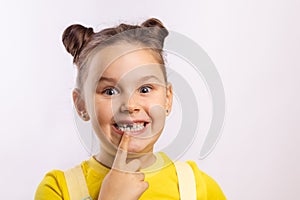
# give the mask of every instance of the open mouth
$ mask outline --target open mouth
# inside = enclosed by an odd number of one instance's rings
[[[125,132],[136,132],[140,131],[144,129],[148,123],[149,122],[137,122],[133,123],[114,123],[113,126],[118,130],[123,132],[127,131]]]

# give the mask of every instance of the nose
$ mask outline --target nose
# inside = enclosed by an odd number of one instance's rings
[[[132,113],[140,111],[140,106],[136,100],[134,96],[134,95],[131,96],[125,99],[123,103],[121,104],[120,111],[123,112]]]

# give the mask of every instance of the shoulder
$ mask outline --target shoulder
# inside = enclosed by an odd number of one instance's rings
[[[194,161],[188,161],[185,163],[189,164],[193,171],[195,176],[197,191],[198,194],[201,193],[201,195],[206,196],[208,200],[209,199],[221,200],[225,200],[226,198],[217,182],[211,177],[204,172],[199,169],[197,165]]]
[[[87,174],[91,169],[90,170],[90,165],[93,167],[97,167],[97,163],[96,162],[93,158],[89,158],[89,159],[83,161],[79,164],[71,168],[64,170],[66,171],[60,170],[54,170],[47,172],[39,184],[36,190],[35,195],[35,200],[50,200],[48,199],[55,200],[69,200],[69,194],[65,176],[67,171],[68,175],[69,173],[68,172],[74,172],[74,169],[80,166],[81,167],[85,177],[89,175]]]
[[[64,172],[60,170],[53,170],[46,173],[46,174],[38,186],[38,187],[35,194],[35,200],[44,200],[48,199],[59,200],[63,199],[64,194],[66,191],[66,184],[64,176]]]

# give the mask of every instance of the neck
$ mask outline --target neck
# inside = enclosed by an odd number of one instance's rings
[[[152,165],[156,160],[156,158],[152,151],[151,152],[140,154],[137,156],[134,154],[130,154],[129,152],[127,159],[127,163],[131,161],[131,160],[138,159],[141,161],[141,169],[146,168]],[[106,167],[108,168],[112,168],[113,163],[115,159],[115,154],[112,154],[108,152],[104,149],[100,147],[100,151],[99,153],[95,155],[96,160]]]

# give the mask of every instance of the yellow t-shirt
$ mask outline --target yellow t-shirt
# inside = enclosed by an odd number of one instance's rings
[[[177,176],[175,167],[171,160],[162,152],[156,154],[157,159],[154,164],[146,169],[142,170],[145,174],[145,181],[149,182],[149,187],[140,198],[140,200],[149,200],[166,199],[164,200],[180,199]],[[44,178],[38,186],[35,196],[35,200],[70,200],[65,178],[64,176],[64,172],[59,170],[53,170],[46,174]],[[195,177],[196,182],[197,200],[224,200],[226,199],[222,191],[216,182],[198,168],[195,162],[191,161],[186,162],[192,167]],[[81,163],[89,193],[93,200],[97,200],[102,182],[105,176],[110,170],[101,164],[92,156],[90,159]]]

